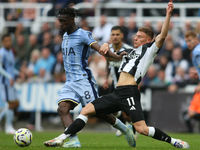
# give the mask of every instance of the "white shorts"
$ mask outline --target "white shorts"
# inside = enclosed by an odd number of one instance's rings
[[[0,95],[2,100],[6,102],[18,100],[18,97],[16,89],[15,90],[14,86],[7,85],[1,84],[0,85]]]
[[[89,103],[95,100],[95,99],[99,97],[97,91],[97,87],[98,87],[96,82],[94,78],[90,79],[86,79],[70,82],[66,81],[64,85],[61,90],[61,91],[59,95],[59,99],[58,104],[63,101],[70,101],[74,103],[74,107],[76,107],[80,102],[83,108],[85,106]]]

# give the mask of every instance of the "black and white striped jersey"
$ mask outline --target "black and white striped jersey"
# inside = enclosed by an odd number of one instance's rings
[[[109,61],[109,63],[110,73],[113,81],[114,87],[116,87],[119,77],[120,73],[118,72],[121,62],[122,61]],[[121,48],[120,48],[119,52],[122,52],[126,49],[132,49],[134,48],[125,43],[123,43]],[[113,47],[113,44],[110,44],[109,46],[111,51],[114,52],[116,52]]]
[[[128,54],[123,56],[122,62],[119,69],[119,72],[124,71],[122,72],[126,72],[134,76],[135,80],[136,83],[139,84],[146,73],[149,67],[153,62],[159,50],[160,49],[156,46],[155,42],[152,42],[139,47],[139,48],[134,49],[130,50],[132,49],[127,50]]]

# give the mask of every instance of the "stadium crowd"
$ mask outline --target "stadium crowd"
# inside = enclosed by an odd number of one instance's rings
[[[53,24],[47,22],[43,23],[39,34],[31,33],[30,28],[24,27],[24,23],[28,21],[33,21],[35,16],[35,9],[5,9],[5,19],[19,21],[16,27],[8,27],[0,34],[0,38],[3,34],[8,33],[12,35],[13,45],[13,49],[16,59],[16,67],[20,72],[19,76],[17,77],[16,82],[20,83],[41,82],[65,82],[65,75],[63,65],[61,45],[63,32],[60,29],[59,23],[57,18]],[[200,22],[193,23],[189,21],[185,21],[184,28],[177,27],[174,22],[171,22],[169,32],[164,44],[154,62],[148,70],[139,87],[164,88],[170,92],[174,92],[188,84],[198,84],[198,76],[196,71],[192,64],[191,56],[191,52],[187,47],[184,37],[184,33],[189,30],[193,30],[200,34]],[[112,24],[107,22],[106,15],[102,14],[100,20],[101,26],[96,26],[93,28],[89,26],[85,16],[87,16],[88,11],[77,25],[83,29],[91,31],[95,39],[101,44],[109,42],[110,38],[111,28],[116,25],[122,26],[124,33],[124,42],[134,47],[134,36],[138,28],[137,23],[134,19],[134,15],[131,15],[127,22],[125,20],[123,15],[118,18],[118,24]],[[89,59],[88,63],[100,88],[100,96],[105,93],[105,91],[101,92],[103,90],[102,86],[105,81],[107,73],[106,70],[106,62],[105,58],[98,54],[93,52]],[[76,4],[80,2],[90,2],[90,0],[67,0],[69,1],[61,0],[57,1],[51,0],[23,0],[23,2],[42,3],[54,3],[54,8],[49,13],[50,16],[55,16],[57,11],[62,7],[64,7],[69,4]],[[153,26],[151,22],[147,21],[143,23],[145,27],[151,27],[154,31],[156,35],[160,32],[163,22],[158,22]],[[165,0],[126,0],[126,2],[168,2]],[[194,0],[174,0],[174,2],[198,2]],[[6,2],[10,3],[19,2],[16,0],[0,0],[0,2]],[[111,2],[115,0],[97,0],[95,2]]]

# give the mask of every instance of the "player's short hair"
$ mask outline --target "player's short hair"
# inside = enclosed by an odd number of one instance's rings
[[[9,33],[5,34],[2,36],[1,42],[2,41],[7,37],[11,37]]]
[[[197,33],[193,31],[190,30],[185,33],[185,38],[187,38],[191,36],[191,37],[196,38],[197,37]]]
[[[154,37],[154,33],[152,29],[148,27],[141,27],[137,30],[145,33],[147,34],[145,35],[148,35],[152,40]]]
[[[68,16],[75,18],[73,17],[78,17],[76,16],[80,14],[78,10],[74,8],[70,5],[66,5],[68,6],[65,8],[61,8],[58,12],[56,16],[57,17],[60,15],[70,15]]]
[[[119,30],[123,33],[124,33],[122,27],[118,26],[113,26],[111,30],[111,31],[114,30]]]

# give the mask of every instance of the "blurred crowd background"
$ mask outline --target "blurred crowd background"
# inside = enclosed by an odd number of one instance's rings
[[[63,65],[61,45],[63,32],[60,29],[59,23],[57,19],[53,23],[45,22],[42,25],[38,34],[32,33],[29,27],[25,27],[26,22],[30,22],[34,21],[36,14],[36,10],[29,8],[25,9],[14,8],[10,9],[4,9],[4,16],[6,21],[18,21],[17,25],[13,27],[6,27],[0,35],[0,38],[4,33],[9,33],[12,35],[13,43],[13,49],[16,59],[16,68],[21,71],[16,80],[17,83],[46,82],[54,82],[58,83],[65,82],[65,75]],[[147,87],[159,89],[165,89],[171,92],[175,92],[179,89],[189,84],[198,84],[198,76],[196,71],[192,64],[191,57],[191,52],[187,47],[184,37],[184,33],[189,30],[193,30],[200,34],[200,21],[194,22],[187,20],[182,27],[176,26],[174,22],[171,22],[169,32],[164,44],[154,62],[148,70],[140,85],[140,88]],[[100,18],[100,26],[90,27],[87,21],[87,16],[94,16],[94,10],[88,9],[82,11],[81,19],[76,25],[84,29],[92,32],[94,38],[101,44],[105,42],[110,42],[111,27],[118,25],[122,27],[124,32],[124,42],[134,47],[134,37],[137,30],[140,27],[134,19],[135,11],[133,10],[128,11],[108,10],[103,11]],[[0,0],[0,3],[14,3],[18,2],[27,3],[53,3],[53,8],[48,13],[49,16],[56,16],[59,9],[69,5],[75,5],[81,2],[97,4],[100,3],[116,2],[137,3],[157,3],[168,2],[168,0],[24,0],[20,1],[14,0]],[[106,70],[106,62],[105,58],[94,52],[90,56],[88,63],[89,67],[90,67],[99,86],[100,95],[108,93],[108,91],[103,90],[102,86],[105,81],[107,73]],[[154,31],[156,35],[160,33],[163,22],[161,21],[154,23],[146,21],[142,24],[147,27],[151,27]],[[187,16],[200,16],[200,10],[198,9],[187,10]],[[111,24],[107,19],[108,14],[110,16],[114,15],[118,17],[118,24]],[[199,2],[199,0],[173,0],[174,3],[188,2],[191,3]],[[165,16],[165,10],[157,10],[156,12],[158,16]],[[156,13],[147,9],[143,14],[147,16]],[[175,10],[172,16],[179,16],[179,12]],[[129,17],[128,21],[125,17]]]

